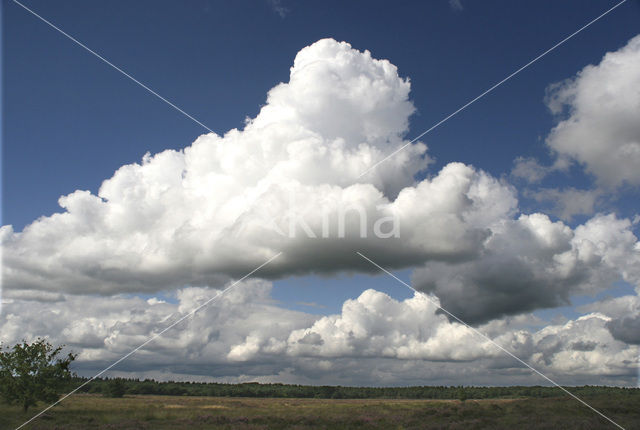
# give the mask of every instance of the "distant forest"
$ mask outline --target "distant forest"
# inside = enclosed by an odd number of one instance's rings
[[[101,394],[107,396],[120,397],[127,394],[140,394],[186,396],[237,397],[272,397],[295,398],[348,399],[456,399],[463,400],[472,399],[533,397],[538,398],[564,396],[568,395],[557,387],[537,386],[517,386],[495,387],[471,386],[421,386],[399,387],[360,387],[338,386],[317,386],[282,384],[243,383],[239,384],[188,382],[160,382],[148,379],[144,380],[113,378],[98,378],[83,387],[78,392]],[[564,387],[579,398],[595,395],[634,397],[640,400],[640,388],[633,388],[598,386]],[[89,379],[83,378],[74,378],[70,386],[76,387]]]

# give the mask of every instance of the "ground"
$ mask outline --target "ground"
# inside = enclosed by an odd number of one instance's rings
[[[349,400],[271,398],[237,398],[134,395],[121,398],[107,398],[97,395],[81,394],[72,396],[27,425],[25,429],[220,429],[455,429],[505,428],[532,429],[613,429],[617,428],[572,398],[518,399],[454,400],[421,400],[387,399]],[[584,399],[626,429],[640,429],[640,406],[634,398],[622,399],[603,396]],[[41,410],[33,407],[25,415],[19,407],[0,404],[0,429],[14,429]]]

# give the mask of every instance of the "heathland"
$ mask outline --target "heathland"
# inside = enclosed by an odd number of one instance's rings
[[[101,381],[88,384],[86,392],[73,395],[29,424],[28,429],[255,429],[453,429],[508,428],[531,429],[591,429],[616,427],[589,408],[556,388],[544,387],[408,387],[396,388],[316,387],[274,384],[216,384],[160,383],[153,381]],[[567,387],[590,405],[626,429],[640,429],[640,389],[629,389],[605,387]],[[25,415],[19,406],[0,405],[0,429],[16,428],[46,405],[40,404]],[[206,390],[224,390],[216,396],[192,395]],[[134,394],[130,392],[156,389],[156,394]],[[187,387],[178,395],[168,395],[182,387]],[[107,397],[114,394],[121,397]]]

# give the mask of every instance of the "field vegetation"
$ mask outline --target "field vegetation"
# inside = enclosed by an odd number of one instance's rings
[[[489,387],[463,388],[469,395],[459,399],[453,398],[461,387],[416,387],[375,389],[350,387],[311,387],[262,384],[211,384],[153,383],[142,381],[120,381],[113,398],[108,390],[113,381],[101,380],[87,386],[92,393],[75,394],[28,425],[27,429],[199,429],[463,429],[499,428],[538,429],[612,429],[617,428],[571,397],[553,392],[551,388],[531,387],[531,396],[515,395],[521,387]],[[640,429],[640,390],[602,387],[574,387],[584,400],[627,429]],[[154,395],[129,393],[136,386],[168,389],[183,386],[206,388],[225,389],[239,396]],[[16,428],[46,404],[40,404],[25,415],[19,405],[1,405],[0,410],[0,429]],[[299,387],[290,393],[316,393],[305,398],[274,396],[285,388]],[[329,398],[336,393],[348,393],[369,394],[370,398]],[[442,398],[409,398],[425,394],[442,395]],[[375,398],[383,393],[392,394],[398,398]],[[247,393],[254,393],[253,397],[238,397]],[[120,398],[122,384],[127,392]],[[485,393],[488,398],[473,398]],[[95,392],[104,388],[104,393]],[[321,395],[326,398],[312,398]]]

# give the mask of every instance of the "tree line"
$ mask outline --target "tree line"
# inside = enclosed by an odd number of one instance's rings
[[[188,396],[237,397],[272,397],[338,399],[457,399],[461,400],[474,399],[532,397],[536,398],[555,397],[567,395],[557,387],[539,386],[507,386],[503,387],[481,386],[427,386],[381,387],[329,386],[318,386],[272,383],[263,384],[254,382],[237,384],[192,382],[161,382],[150,379],[141,380],[137,379],[106,378],[94,380],[82,388],[81,392],[117,397],[127,394]],[[640,400],[640,388],[633,388],[598,386],[565,387],[580,398],[594,395],[621,396],[634,396]],[[75,378],[73,385],[78,386],[87,380],[82,378]]]

